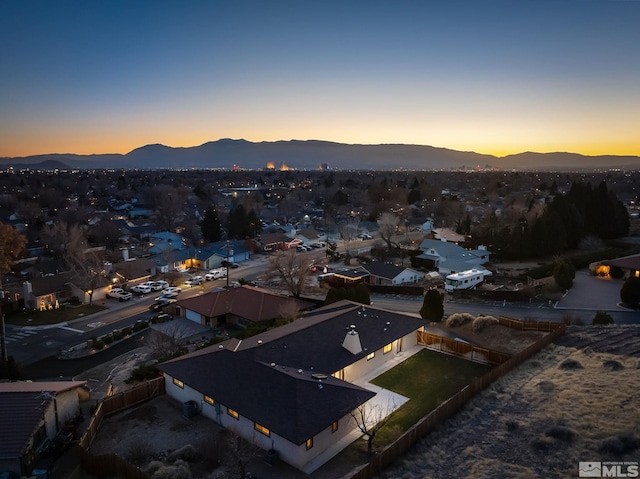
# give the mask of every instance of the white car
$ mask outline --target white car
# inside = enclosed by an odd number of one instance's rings
[[[131,288],[131,291],[138,294],[148,294],[152,292],[152,290],[150,286],[146,284],[140,284]]]
[[[125,291],[121,288],[113,288],[108,292],[106,293],[107,297],[112,298],[119,299],[119,301],[126,301],[131,299],[132,297],[132,293],[130,292]]]
[[[152,291],[160,291],[164,288],[159,283],[152,281],[148,281],[146,282],[141,284],[141,286],[148,286],[151,290]]]
[[[359,234],[358,237],[359,238],[363,240],[368,240],[372,239],[372,236],[370,234],[366,233],[361,233],[363,234]]]
[[[190,279],[186,281],[185,280],[185,285],[190,286],[194,286],[202,284],[204,282],[204,278],[201,276],[195,276]]]
[[[208,281],[213,280],[225,277],[226,275],[226,271],[223,271],[219,269],[213,269],[215,270],[211,270],[203,277]]]
[[[181,288],[177,287],[168,287],[163,290],[163,294],[170,294],[175,293],[177,294],[181,292]]]
[[[155,291],[160,291],[165,289],[169,287],[169,283],[168,282],[163,280],[159,280],[154,282],[155,287],[160,289],[155,289]]]

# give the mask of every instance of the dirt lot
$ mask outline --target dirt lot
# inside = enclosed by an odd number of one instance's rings
[[[637,350],[638,327],[575,328],[565,336],[481,393],[451,420],[420,442],[413,451],[378,477],[399,479],[448,478],[491,478],[578,477],[578,462],[583,461],[638,461],[640,453],[640,397],[636,393],[640,385],[639,362]]]

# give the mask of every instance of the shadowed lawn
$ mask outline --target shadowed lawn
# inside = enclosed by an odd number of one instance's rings
[[[86,304],[75,307],[71,307],[67,306],[56,309],[41,311],[28,310],[24,312],[20,311],[11,313],[5,315],[6,323],[21,326],[38,326],[65,322],[102,311],[107,308],[96,304]]]
[[[405,404],[395,411],[391,419],[380,431],[376,437],[376,444],[380,446],[389,443],[400,433],[405,431],[434,409],[440,404],[472,382],[476,378],[490,370],[491,366],[480,364],[452,356],[424,349],[390,370],[377,377],[371,383],[410,398]]]

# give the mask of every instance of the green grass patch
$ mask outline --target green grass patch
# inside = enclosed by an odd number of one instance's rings
[[[376,437],[377,446],[385,445],[394,440],[397,435],[398,431],[404,432],[443,402],[476,379],[490,370],[491,366],[481,364],[430,350],[424,349],[407,359],[397,366],[374,379],[371,383],[410,398],[407,402],[395,411],[391,419],[380,431]]]
[[[67,306],[56,309],[42,311],[30,310],[14,312],[6,315],[5,319],[7,323],[20,326],[36,326],[61,323],[76,319],[93,314],[106,309],[105,307],[94,304],[86,304],[73,307]]]

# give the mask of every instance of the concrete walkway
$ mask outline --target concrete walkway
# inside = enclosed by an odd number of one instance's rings
[[[416,346],[399,354],[394,354],[393,358],[387,361],[377,369],[371,371],[353,383],[363,388],[373,391],[377,394],[367,402],[364,407],[370,411],[381,411],[385,413],[384,417],[389,415],[409,400],[408,398],[370,383],[370,381],[398,365],[424,348],[423,346]],[[354,441],[363,436],[363,433],[356,428],[348,435],[344,437],[304,466],[303,471],[309,475],[327,462]],[[371,413],[377,420],[381,420],[378,413]]]

